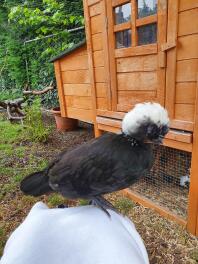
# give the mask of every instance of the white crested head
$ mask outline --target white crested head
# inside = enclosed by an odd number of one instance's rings
[[[165,134],[168,132],[169,120],[167,110],[163,108],[160,104],[148,102],[149,103],[140,103],[136,104],[134,108],[129,112],[126,114],[122,122],[122,132],[127,135],[132,136],[143,133],[147,133],[148,128],[148,126],[151,131],[151,125],[155,127],[155,131],[157,127],[158,128],[166,127],[167,132]],[[144,134],[144,138],[146,137]]]

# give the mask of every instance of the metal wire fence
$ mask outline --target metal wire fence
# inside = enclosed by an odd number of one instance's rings
[[[143,176],[141,180],[130,188],[135,191],[156,203],[185,218],[187,217],[188,198],[190,177],[191,153],[163,146],[154,147],[154,152],[155,160],[154,165],[150,172]]]

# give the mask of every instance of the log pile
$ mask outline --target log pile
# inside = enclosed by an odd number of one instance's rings
[[[6,110],[7,111],[8,119],[8,120],[12,121],[17,120],[22,122],[25,117],[25,113],[23,112],[23,108],[22,104],[26,101],[28,95],[42,95],[56,88],[52,81],[48,86],[41,90],[27,90],[27,87],[23,92],[24,98],[19,98],[12,100],[10,100],[0,101],[0,107]]]

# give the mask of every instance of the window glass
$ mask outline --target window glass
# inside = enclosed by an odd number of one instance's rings
[[[124,23],[130,21],[131,17],[131,3],[128,3],[117,7],[114,9],[115,17],[115,24],[119,24]]]
[[[158,42],[157,41],[157,25],[158,24],[154,23],[152,24],[151,24],[143,26],[138,27],[138,45],[144,45],[154,43]]]
[[[131,30],[123,30],[125,31],[116,32],[115,37],[116,35],[116,48],[122,48],[131,47]]]
[[[138,3],[138,18],[141,18],[152,15],[157,13],[157,0],[139,0],[137,1]]]

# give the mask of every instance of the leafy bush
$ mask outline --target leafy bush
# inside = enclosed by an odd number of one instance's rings
[[[44,142],[46,142],[51,131],[51,128],[47,128],[45,127],[42,119],[41,106],[41,102],[39,98],[35,99],[31,106],[27,106],[26,109],[26,115],[25,122],[24,122],[26,130],[25,131],[26,137],[33,141]]]

